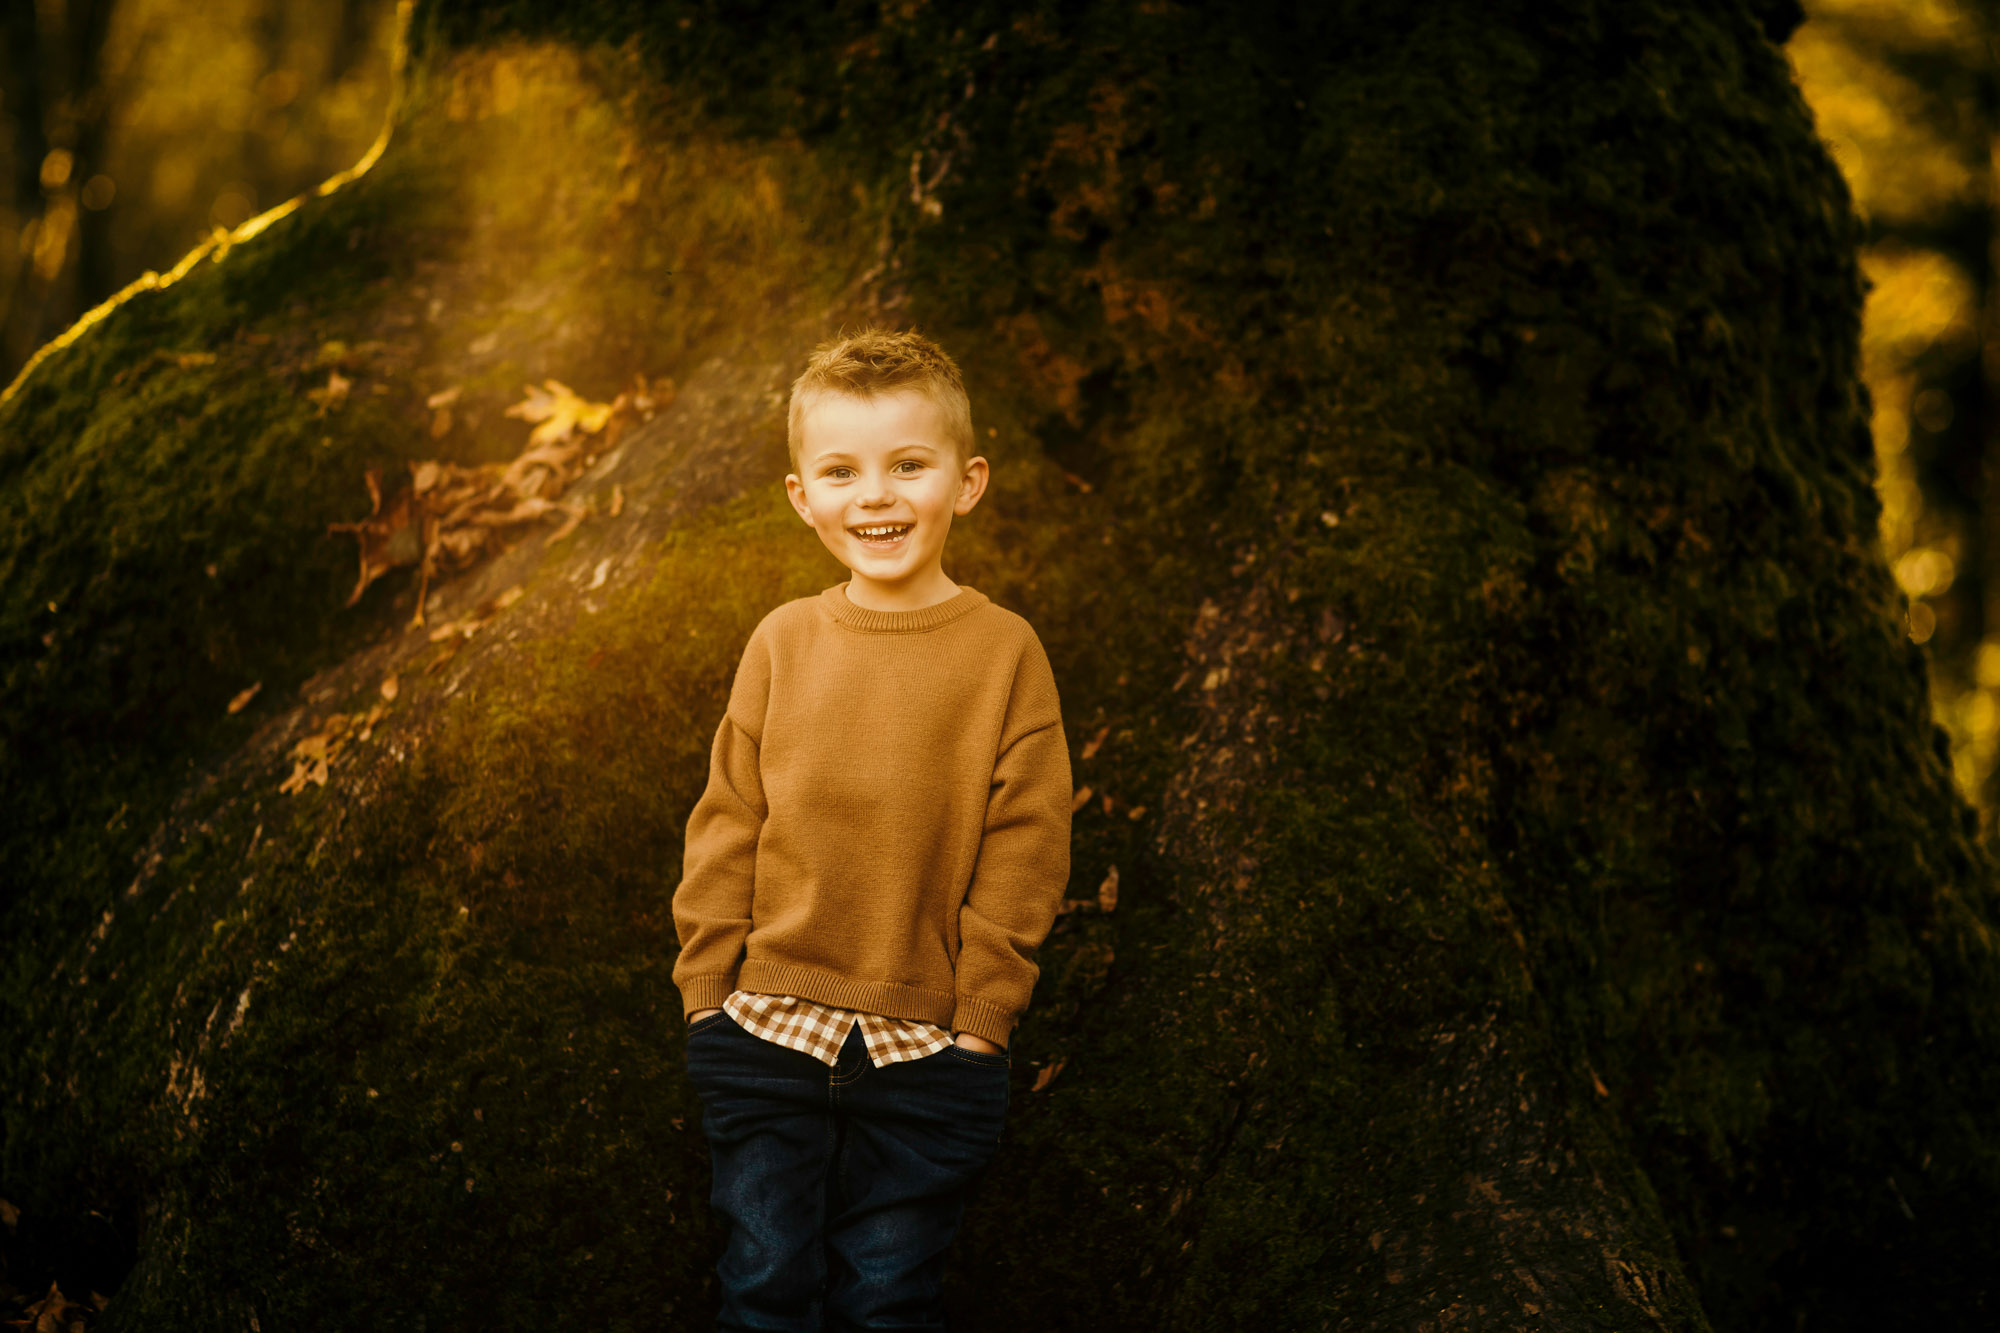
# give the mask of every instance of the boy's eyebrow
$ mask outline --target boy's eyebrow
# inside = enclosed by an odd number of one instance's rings
[[[814,466],[831,462],[850,462],[854,460],[854,455],[844,451],[827,451],[813,456],[810,461]],[[941,451],[934,446],[918,441],[913,441],[892,447],[892,452],[909,451],[920,451],[937,456]]]

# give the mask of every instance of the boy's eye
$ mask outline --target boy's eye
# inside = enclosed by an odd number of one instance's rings
[[[922,465],[915,460],[905,460],[897,465],[899,471],[905,469],[911,472],[920,470]]]

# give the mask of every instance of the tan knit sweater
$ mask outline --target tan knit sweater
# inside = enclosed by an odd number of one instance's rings
[[[879,612],[855,606],[838,585],[771,611],[749,638],[712,748],[708,786],[688,818],[683,877],[671,904],[682,951],[672,973],[687,1012],[721,1005],[733,990],[790,995],[844,1008],[947,1025],[1005,1046],[1039,973],[1033,957],[1051,926],[1069,874],[1071,775],[1056,686],[1044,651],[1028,622],[972,589],[917,612]]]

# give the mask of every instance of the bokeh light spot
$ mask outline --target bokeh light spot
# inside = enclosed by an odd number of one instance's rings
[[[59,189],[68,182],[74,167],[74,155],[67,149],[58,147],[49,151],[43,160],[40,170],[40,183],[45,190]]]
[[[1936,631],[1936,614],[1928,604],[1918,601],[1911,604],[1909,611],[1909,637],[1913,641],[1920,644],[1928,641]]]

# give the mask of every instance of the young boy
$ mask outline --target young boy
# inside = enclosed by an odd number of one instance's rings
[[[956,364],[923,335],[872,330],[818,347],[791,391],[787,491],[794,509],[852,574],[847,582],[772,610],[749,637],[712,750],[708,786],[691,813],[673,913],[682,951],[672,973],[689,1017],[688,1062],[713,1156],[713,1205],[725,1228],[720,1329],[942,1328],[942,1259],[961,1219],[967,1186],[994,1153],[1008,1102],[1008,1041],[1038,975],[1034,955],[1050,928],[1068,877],[1071,776],[1055,683],[1044,651],[1028,622],[947,577],[940,565],[952,518],[971,512],[988,484],[988,461],[975,455],[969,404]]]

